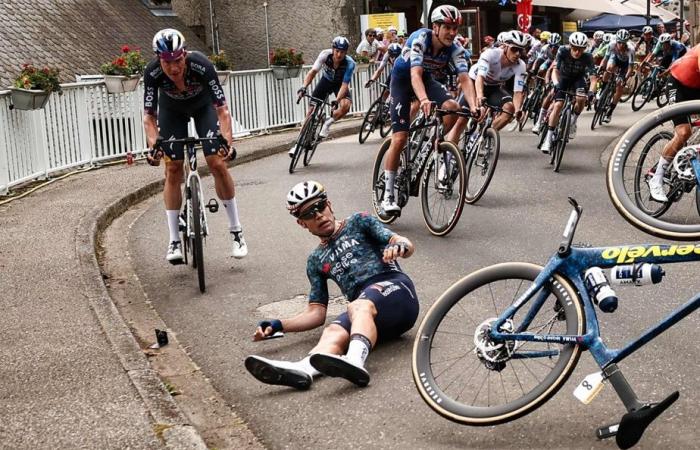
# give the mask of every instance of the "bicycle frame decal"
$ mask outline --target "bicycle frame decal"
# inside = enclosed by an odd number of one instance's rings
[[[682,256],[689,255],[693,253],[700,255],[700,244],[693,245],[688,243],[687,245],[646,245],[613,247],[609,247],[602,251],[600,255],[604,260],[614,260],[614,264],[619,264],[632,263],[636,261],[640,258],[645,258],[652,257],[657,258],[675,256]],[[658,262],[658,260],[653,261]]]

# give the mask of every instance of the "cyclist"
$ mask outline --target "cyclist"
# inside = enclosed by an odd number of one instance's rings
[[[594,32],[592,42],[591,40],[589,52],[593,53],[598,49],[605,43],[604,40],[605,33],[601,30],[598,30]]]
[[[558,52],[561,42],[561,35],[557,33],[551,33],[549,37],[549,43],[542,47],[536,60],[532,68],[537,71],[538,76],[543,77],[548,86],[551,80],[552,64]],[[541,126],[545,123],[545,119],[554,96],[554,89],[547,88],[547,93],[543,99],[540,111],[536,121],[532,129],[532,133],[539,134]]]
[[[608,52],[601,62],[601,67],[606,67],[606,71],[603,76],[603,82],[609,81],[612,75],[616,74],[616,86],[611,105],[602,120],[605,123],[609,123],[613,112],[621,98],[626,81],[631,75],[633,69],[634,57],[634,45],[629,41],[630,33],[625,29],[621,29],[616,32],[615,37],[608,46]]]
[[[487,104],[500,107],[509,114],[501,113],[495,119],[492,125],[494,129],[499,130],[511,121],[514,113],[518,116],[522,113],[521,109],[523,101],[523,90],[525,85],[526,71],[525,63],[521,60],[521,56],[525,54],[528,39],[526,35],[519,31],[514,30],[506,33],[504,37],[504,48],[495,48],[482,53],[478,61],[469,71],[469,75],[475,86],[477,100],[480,105]],[[514,78],[513,93],[507,91],[504,87],[511,78]]]
[[[682,44],[672,38],[671,34],[665,33],[659,36],[658,42],[653,50],[647,56],[644,61],[648,62],[652,57],[657,58],[660,66],[664,68],[668,68],[674,62],[686,54],[687,48]]]
[[[609,33],[605,33],[603,37],[603,41],[601,45],[596,48],[593,52],[594,61],[599,68],[599,73],[602,73],[605,67],[601,63],[603,59],[607,56],[609,50],[609,46],[610,42],[614,39],[614,34]]]
[[[401,56],[402,48],[398,43],[393,43],[389,45],[387,52],[387,56],[383,58],[379,65],[372,76],[370,78],[364,85],[365,88],[369,88],[381,75],[386,67],[390,64],[394,64],[397,57]],[[391,70],[388,77],[385,84],[390,85],[391,79]],[[384,99],[390,95],[388,91],[384,93]]]
[[[308,257],[306,270],[311,286],[308,305],[304,311],[288,319],[269,319],[259,322],[252,339],[256,342],[277,332],[299,332],[314,329],[324,324],[329,300],[328,280],[334,281],[349,301],[347,310],[325,328],[318,343],[303,360],[294,362],[272,360],[253,355],[246,358],[245,364],[248,371],[261,382],[303,389],[309,389],[314,377],[321,374],[345,378],[361,388],[369,383],[370,377],[364,366],[367,356],[377,343],[398,337],[413,327],[419,313],[419,304],[413,283],[398,265],[397,258],[409,258],[416,249],[408,239],[388,230],[374,217],[365,213],[356,213],[342,221],[336,219],[332,205],[323,186],[315,181],[305,181],[294,186],[287,196],[288,209],[299,225],[321,240],[320,244]]]
[[[210,138],[220,133],[228,143],[232,143],[232,122],[224,93],[218,80],[215,68],[206,56],[198,52],[187,52],[184,35],[174,29],[164,29],[157,32],[153,39],[153,48],[156,58],[147,65],[144,72],[144,128],[148,146],[151,150],[147,156],[148,164],[159,166],[161,157],[165,159],[165,182],[163,194],[170,237],[166,258],[171,264],[180,264],[184,262],[179,234],[180,211],[182,200],[181,184],[184,174],[184,144],[159,144],[164,138],[187,138],[190,118],[194,119],[197,135]],[[232,255],[237,258],[246,257],[248,250],[242,231],[235,194],[234,181],[226,165],[230,150],[216,142],[204,142],[202,146],[206,161],[214,178],[215,189],[227,212],[232,243]]]
[[[401,57],[397,59],[392,70],[391,90],[391,102],[392,136],[384,168],[387,188],[381,206],[386,213],[397,214],[401,210],[395,200],[395,188],[394,183],[401,152],[407,142],[410,122],[410,103],[416,96],[425,115],[430,113],[433,101],[443,109],[458,110],[459,106],[449,95],[445,87],[433,79],[432,73],[442,69],[450,59],[456,68],[462,90],[474,114],[478,114],[472,83],[467,82],[468,63],[464,57],[464,49],[453,41],[462,22],[461,12],[455,7],[450,5],[440,5],[431,12],[432,29],[423,28],[411,33]],[[454,117],[446,116],[444,120],[445,129],[449,130],[455,122]]]
[[[668,95],[670,104],[691,100],[700,100],[700,45],[696,45],[669,67],[670,75],[667,82]],[[674,131],[674,136],[665,146],[660,157],[653,176],[648,181],[651,198],[659,202],[667,202],[668,200],[663,188],[663,177],[669,165],[673,160],[676,154],[686,143],[691,134],[691,121],[689,116],[673,117]]]
[[[534,64],[538,57],[542,49],[547,43],[551,35],[551,33],[547,31],[542,31],[538,40],[533,43],[530,50],[527,55],[528,57],[528,71],[534,74],[536,67]]]
[[[560,114],[562,110],[566,91],[576,90],[576,99],[574,109],[570,124],[569,139],[575,139],[578,118],[585,105],[586,97],[586,74],[590,76],[591,91],[588,92],[588,98],[592,99],[595,94],[597,80],[592,54],[586,51],[588,39],[584,33],[574,32],[569,38],[569,45],[563,46],[559,48],[552,72],[552,81],[554,85],[554,104],[549,115],[549,126],[547,135],[541,147],[542,153],[549,153],[554,136],[554,131],[558,124]]]
[[[312,97],[325,100],[332,92],[337,97],[334,103],[337,107],[332,114],[324,123],[319,133],[320,137],[324,138],[328,137],[331,125],[336,121],[344,117],[351,108],[352,94],[349,86],[355,66],[355,62],[347,53],[349,46],[349,42],[344,36],[336,36],[332,42],[332,48],[324,50],[320,53],[304,80],[302,87],[298,89],[297,95],[301,96],[306,93],[308,87],[314,79],[317,73],[321,70],[322,76],[312,93]],[[294,157],[294,148],[289,151],[290,157]],[[309,108],[306,119],[313,109]]]

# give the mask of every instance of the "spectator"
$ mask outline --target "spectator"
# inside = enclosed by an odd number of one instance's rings
[[[656,28],[657,32],[656,38],[657,37],[666,32],[665,27],[666,26],[662,23],[658,23]]]
[[[398,38],[397,37],[397,29],[395,26],[391,25],[388,29],[387,35],[387,39],[386,40],[388,41],[387,48],[392,43],[396,43]]]
[[[541,31],[539,28],[535,28],[531,35],[533,36],[534,40],[540,40],[540,37]]]
[[[399,40],[397,42],[402,46],[406,45],[405,44],[406,38],[406,32],[402,30],[398,33],[397,39]]]
[[[493,37],[489,35],[488,35],[483,38],[483,43],[481,51],[483,52],[484,51],[493,48],[493,45],[495,41]]]
[[[380,45],[376,38],[377,36],[375,29],[371,28],[365,29],[365,37],[357,47],[356,52],[359,55],[365,56],[369,58],[371,62],[374,62],[377,58]]]
[[[378,54],[376,60],[378,61],[382,59],[384,54],[387,50],[390,43],[388,39],[385,39],[384,29],[378,27],[376,30],[378,45],[379,43]]]

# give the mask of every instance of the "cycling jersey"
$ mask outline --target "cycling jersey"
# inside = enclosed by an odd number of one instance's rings
[[[541,49],[545,44],[541,41],[537,40],[532,46],[530,50],[527,55],[528,59],[528,64],[532,64],[537,58]]]
[[[700,44],[687,51],[685,55],[679,59],[670,66],[671,75],[681,84],[686,87],[696,89],[700,89],[700,72],[698,69],[698,54],[700,51]]]
[[[601,40],[601,41],[597,43],[593,40],[589,47],[587,51],[591,53],[594,56],[599,56],[595,53],[602,47],[606,46],[605,42]]]
[[[522,92],[525,85],[526,71],[525,63],[519,59],[515,64],[502,67],[501,62],[504,51],[498,47],[482,53],[477,63],[469,70],[469,75],[472,80],[476,80],[478,75],[483,76],[485,85],[503,85],[510,77],[515,77],[514,92]]]
[[[681,57],[686,53],[687,49],[684,45],[679,42],[675,40],[670,40],[670,45],[668,49],[665,48],[664,43],[658,42],[653,50],[653,57],[670,57],[670,62],[674,62]]]
[[[184,78],[185,90],[181,91],[162,69],[158,58],[152,60],[146,67],[144,73],[144,110],[146,114],[156,116],[159,107],[172,108],[185,111],[199,108],[210,103],[217,107],[226,105],[226,99],[218,79],[215,68],[211,61],[201,53],[194,51],[187,53],[185,60],[186,64]],[[159,93],[166,94],[159,97]]]
[[[327,282],[330,278],[337,284],[349,301],[355,300],[366,287],[376,278],[392,272],[402,272],[397,262],[384,263],[382,259],[384,250],[394,233],[384,227],[378,219],[366,213],[357,213],[344,220],[334,235],[315,249],[307,259],[307,275],[311,285],[309,303],[327,304],[329,299]]]
[[[355,62],[351,57],[346,55],[337,68],[334,67],[333,56],[333,49],[327,49],[320,52],[312,67],[313,70],[321,72],[323,78],[327,79],[329,81],[337,84],[350,83],[355,66]]]
[[[392,73],[395,78],[399,78],[405,80],[410,78],[410,69],[413,67],[422,67],[426,73],[436,72],[444,68],[451,59],[457,73],[466,73],[469,69],[467,60],[465,59],[464,50],[462,46],[455,42],[449,47],[443,47],[437,54],[433,54],[433,46],[432,44],[433,32],[425,27],[412,33],[404,46],[401,56],[397,58]]]
[[[553,61],[556,57],[558,51],[559,45],[545,44],[540,50],[538,54],[538,59],[542,59],[545,61]]]
[[[635,52],[638,52],[641,46],[644,45],[645,47],[644,51],[643,56],[646,56],[654,51],[658,43],[658,39],[656,37],[652,36],[650,40],[648,41],[643,38],[637,43],[635,48]]]
[[[619,67],[626,67],[634,63],[634,56],[635,52],[634,45],[628,40],[622,50],[620,50],[617,45],[617,41],[614,39],[609,43],[605,57],[606,60]]]
[[[592,54],[591,53],[585,52],[577,59],[572,56],[570,46],[566,45],[559,48],[556,57],[556,67],[561,77],[575,79],[584,77],[586,73],[591,74],[595,73],[595,67]]]

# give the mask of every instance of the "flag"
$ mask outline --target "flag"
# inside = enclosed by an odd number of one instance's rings
[[[532,0],[518,0],[516,5],[517,23],[520,30],[525,33],[529,31],[531,25],[532,13]]]

